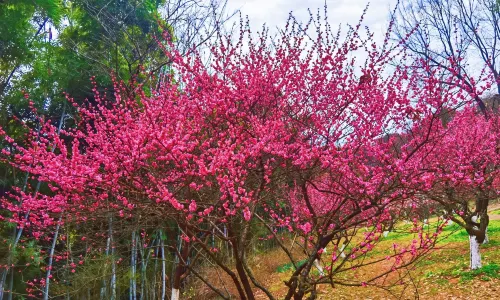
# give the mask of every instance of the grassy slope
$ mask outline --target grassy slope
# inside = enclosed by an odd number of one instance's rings
[[[468,238],[467,232],[455,224],[448,226],[443,234],[448,236],[438,244],[438,249],[418,263],[411,272],[414,284],[405,289],[396,288],[392,290],[393,294],[387,291],[373,287],[357,288],[337,286],[333,290],[330,286],[321,288],[320,299],[390,299],[395,298],[414,299],[417,294],[422,299],[496,299],[500,291],[500,220],[491,220],[488,230],[490,242],[481,247],[483,268],[473,271],[468,270],[469,259]],[[413,240],[413,235],[392,233],[386,238],[386,242],[395,242],[402,243]],[[375,252],[373,256],[385,255],[384,252]],[[500,215],[500,210],[491,213],[495,215]],[[280,266],[277,271],[282,271]],[[370,269],[365,271],[370,274]]]
[[[497,299],[500,292],[500,209],[490,213],[491,219],[488,231],[490,240],[489,244],[481,246],[483,268],[475,271],[468,270],[469,256],[469,245],[467,232],[456,225],[447,226],[442,236],[447,236],[437,244],[439,249],[434,251],[415,265],[413,269],[409,270],[413,283],[404,288],[397,287],[389,291],[374,287],[347,287],[338,285],[333,288],[329,286],[322,286],[319,290],[319,299],[415,299],[417,294],[420,299]],[[281,299],[286,292],[283,281],[289,278],[293,268],[283,253],[278,250],[273,250],[254,256],[250,262],[255,276],[260,279],[277,298]],[[410,243],[414,235],[397,233],[397,227],[396,232],[391,234],[379,245],[377,250],[370,254],[370,258],[385,257],[390,246],[395,242],[401,244]],[[194,299],[207,299],[209,293],[199,285],[193,294],[184,296]],[[357,271],[360,276],[374,274],[380,269],[366,269]],[[257,299],[268,299],[263,293],[256,289]],[[230,278],[222,278],[227,284]],[[344,276],[352,276],[352,274],[345,274]],[[236,294],[230,287],[229,283],[228,288]]]

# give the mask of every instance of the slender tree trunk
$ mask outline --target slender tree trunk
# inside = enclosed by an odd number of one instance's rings
[[[232,253],[230,247],[231,247],[229,242],[225,241],[226,249],[227,253],[227,257],[231,257],[232,255]],[[226,225],[224,224],[223,226],[224,238],[227,238],[228,234],[228,231]]]
[[[162,264],[162,290],[161,299],[164,300],[166,296],[166,267],[165,254],[165,250],[163,238],[161,238],[161,246]],[[160,234],[161,236],[161,231]]]
[[[112,262],[111,266],[112,270],[111,280],[110,284],[111,292],[111,300],[115,300],[116,298],[116,263],[114,259],[115,250],[113,247],[111,250]]]
[[[143,240],[139,245],[139,250],[141,257],[141,282],[140,299],[143,300],[147,298],[146,296],[145,298],[146,272],[147,264],[149,260],[149,250],[147,257],[145,253],[146,251],[144,247],[145,240]],[[153,238],[152,245],[154,246],[155,241]]]
[[[101,286],[100,298],[101,300],[105,299],[105,298],[107,294],[107,285],[106,274],[107,273],[103,274],[102,287]],[[110,230],[109,232],[108,230],[108,235],[106,248],[105,255],[106,253],[106,258],[108,258],[111,250],[112,235],[111,236],[110,232],[112,233],[112,230]],[[112,228],[112,220],[110,216],[109,223],[110,228]]]
[[[62,218],[62,216],[61,216],[58,221],[55,231],[51,247],[49,257],[49,261],[47,269],[46,277],[45,282],[44,294],[43,298],[44,300],[48,300],[49,294],[49,286],[50,282],[51,274],[53,259],[54,254],[60,227],[60,223]]]
[[[66,281],[68,283],[66,286],[66,300],[70,300],[70,282],[69,277],[70,277],[69,273],[70,269],[69,270],[70,263],[71,261],[71,265],[74,261],[71,247],[70,236],[69,231],[66,231],[66,241],[69,241],[66,243],[67,255],[66,262],[66,266],[67,270],[65,271]],[[78,297],[79,299],[79,295],[77,295]]]
[[[8,265],[10,265],[10,264],[9,260],[8,263],[4,270],[3,270],[1,275],[0,278],[0,300],[3,299],[4,288],[4,284],[6,281],[6,279],[8,271]]]
[[[13,289],[14,275],[14,271],[15,270],[11,269],[9,282],[9,286],[8,290],[9,292],[8,296],[8,300],[12,300],[13,294]]]
[[[115,300],[116,298],[116,265],[115,258],[114,253],[115,255],[115,250],[113,244],[114,243],[113,236],[113,220],[111,216],[109,219],[109,223],[108,236],[109,242],[108,253],[110,250],[111,256],[111,280],[110,284],[111,292],[111,300]]]
[[[183,251],[183,241],[181,237],[180,231],[180,227],[179,229],[178,239],[177,243],[178,243],[177,249],[175,255],[174,264],[175,268],[173,268],[172,278],[171,293],[171,300],[178,300],[180,295],[180,281],[182,273],[181,264],[180,262],[181,260],[178,255],[180,253]]]
[[[160,244],[158,241],[157,244],[154,249],[155,257],[155,262],[153,276],[153,280],[152,299],[155,300],[156,300],[156,283],[157,273],[158,259],[159,251],[158,247]],[[160,233],[159,239],[161,240],[161,235]]]
[[[135,269],[136,264],[135,262],[136,256],[136,233],[134,230],[132,233],[132,239],[131,244],[132,242],[131,249],[131,276],[129,290],[129,299],[132,300],[136,300],[136,267]]]
[[[136,232],[136,237],[134,241],[133,242],[134,251],[133,256],[134,260],[133,269],[133,300],[136,300],[137,298],[137,265],[138,249],[137,251],[138,243],[138,237]]]

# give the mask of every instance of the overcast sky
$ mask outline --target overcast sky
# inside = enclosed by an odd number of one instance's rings
[[[243,16],[248,15],[251,23],[252,28],[259,29],[265,23],[272,30],[278,27],[282,28],[285,24],[290,11],[302,21],[306,21],[309,15],[307,9],[310,8],[315,13],[319,7],[323,11],[325,0],[232,0],[228,0],[228,12],[232,12],[240,8]],[[393,9],[398,0],[326,0],[328,8],[328,19],[333,28],[336,28],[338,24],[356,24],[368,2],[370,2],[369,9],[365,19],[364,25],[368,25],[371,31],[378,35],[377,40],[380,40],[385,32],[388,22],[389,11]]]
[[[325,0],[228,0],[227,5],[227,13],[231,13],[237,10],[241,10],[242,16],[248,15],[253,33],[260,30],[265,23],[270,30],[271,35],[276,32],[277,27],[282,29],[285,25],[290,12],[300,21],[305,22],[309,19],[308,7],[314,15],[319,8],[323,15]],[[368,2],[370,2],[368,10],[362,26],[368,26],[371,32],[375,34],[374,40],[380,48],[385,35],[389,21],[389,15],[398,1],[396,0],[326,0],[327,7],[328,19],[333,31],[337,30],[339,24],[342,24],[344,34],[347,28],[346,24],[354,25],[357,24]],[[367,57],[365,51],[359,51],[356,53],[350,53],[349,57],[356,57],[357,61],[356,66],[358,67],[362,65]],[[225,24],[228,25],[240,20],[237,14],[230,22]],[[359,72],[360,68],[355,68],[355,72]]]

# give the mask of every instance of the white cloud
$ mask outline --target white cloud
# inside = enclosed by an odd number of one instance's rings
[[[314,13],[319,9],[323,11],[325,0],[312,0],[308,1],[302,0],[228,0],[228,13],[240,9],[243,16],[248,15],[253,29],[260,29],[264,23],[270,28],[272,33],[276,27],[282,28],[285,24],[290,11],[301,21],[307,21],[309,16],[308,7]],[[329,23],[335,28],[340,24],[356,24],[368,2],[367,0],[326,0]],[[396,5],[397,0],[371,0],[369,8],[363,24],[368,26],[376,35],[376,40],[381,41],[388,24],[388,18],[390,10]]]

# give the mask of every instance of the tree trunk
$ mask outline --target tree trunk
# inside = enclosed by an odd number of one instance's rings
[[[156,285],[157,273],[158,259],[159,253],[158,246],[160,246],[160,241],[158,241],[157,244],[158,245],[154,247],[154,255],[155,253],[154,262],[155,262],[153,276],[153,281],[152,298],[154,300],[156,300]],[[159,234],[159,239],[161,240],[161,234]]]
[[[136,300],[136,282],[135,265],[136,254],[135,256],[136,250],[136,235],[135,231],[132,232],[131,247],[131,276],[129,290],[129,299],[132,300]]]
[[[342,258],[346,258],[346,253],[345,255],[344,250],[346,246],[345,244],[342,244],[341,248],[339,250],[341,259]]]
[[[12,300],[13,295],[13,291],[14,275],[14,269],[12,268],[11,270],[9,282],[9,286],[8,290],[9,294],[8,295],[8,299],[6,300]]]
[[[179,238],[179,243],[178,250],[175,261],[177,265],[176,265],[172,281],[172,287],[171,300],[178,300],[179,298],[181,285],[183,277],[186,267],[184,264],[188,264],[189,252],[190,247],[189,243],[183,243],[183,239]],[[180,258],[177,256],[180,255]]]
[[[320,262],[319,259],[315,259],[313,263],[314,263],[315,267],[318,269],[320,276],[325,276],[325,274]]]
[[[179,300],[180,293],[180,289],[178,288],[172,288],[171,299],[172,300]]]
[[[115,300],[116,298],[116,263],[114,259],[114,255],[115,253],[113,245],[113,221],[111,216],[109,219],[109,225],[108,234],[109,244],[108,253],[111,252],[111,260],[112,258],[111,266],[112,270],[110,286],[111,288],[111,300]]]
[[[4,286],[4,282],[6,282],[6,281],[8,270],[6,266],[2,273],[0,277],[0,299],[3,299]]]
[[[235,266],[242,285],[246,294],[248,299],[251,300],[255,299],[248,277],[244,269],[242,260],[245,259],[244,255],[244,245],[241,246],[241,249],[239,249],[240,245],[238,245],[238,241],[234,238],[232,241],[233,254],[235,261]],[[229,232],[231,236],[235,236],[231,232],[231,228],[229,228]]]
[[[161,246],[162,264],[162,294],[161,299],[164,300],[166,296],[166,270],[165,251],[164,242],[162,237],[159,238],[161,239]],[[160,231],[160,235],[161,236],[161,232]]]
[[[488,244],[489,240],[487,231],[487,227],[485,230],[485,238],[482,244]]]
[[[480,247],[480,243],[477,241],[476,236],[470,235],[469,234],[470,248],[470,269],[473,270],[481,268],[481,260]]]
[[[140,299],[142,300],[147,299],[146,293],[147,293],[146,285],[147,283],[147,273],[146,275],[147,266],[149,262],[149,256],[151,252],[149,250],[149,246],[145,249],[143,245],[147,243],[146,242],[145,236],[144,238],[139,245],[139,250],[141,257],[141,282]],[[156,240],[154,237],[150,246],[154,247]],[[138,240],[140,239],[138,236]]]
[[[49,261],[46,275],[44,293],[43,300],[48,300],[50,279],[51,277],[51,272],[54,254],[58,236],[59,232],[60,224],[62,217],[63,216],[61,216],[58,221],[55,231],[52,244],[51,247],[49,257]]]
[[[111,232],[112,234],[112,219],[110,216],[109,221],[108,234],[105,252],[107,259],[111,251],[112,237]],[[102,284],[100,292],[100,298],[101,300],[106,298],[107,292],[107,290],[106,269],[105,272],[103,276]]]

